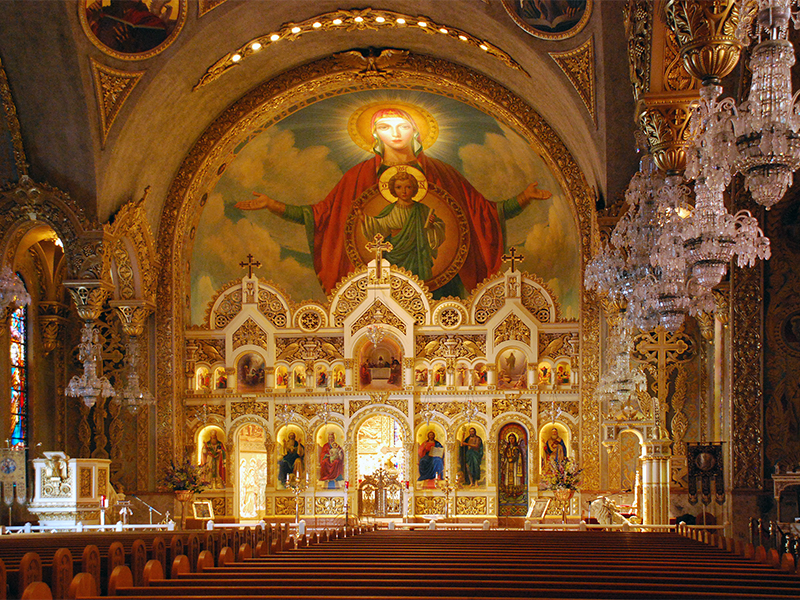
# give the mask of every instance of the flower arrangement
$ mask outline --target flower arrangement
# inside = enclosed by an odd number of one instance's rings
[[[193,464],[189,456],[186,456],[182,462],[177,464],[171,460],[169,465],[162,475],[161,480],[162,485],[173,491],[190,491],[194,493],[199,493],[205,490],[205,485],[202,479],[202,467]]]
[[[581,482],[584,469],[579,467],[577,463],[569,458],[558,459],[554,458],[550,461],[550,469],[545,473],[543,473],[542,481],[546,489],[554,490],[559,489],[567,489],[576,490]]]

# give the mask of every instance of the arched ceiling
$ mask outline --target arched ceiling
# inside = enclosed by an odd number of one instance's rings
[[[189,149],[222,111],[257,86],[283,72],[337,52],[370,47],[404,49],[461,64],[489,76],[532,105],[561,137],[590,182],[609,198],[618,195],[635,169],[633,146],[633,103],[630,91],[621,3],[596,1],[589,24],[573,37],[558,41],[537,39],[518,27],[499,0],[382,1],[369,4],[371,8],[423,16],[442,26],[460,29],[501,49],[526,71],[514,70],[495,57],[448,36],[427,34],[415,28],[390,28],[379,31],[319,31],[268,46],[206,86],[192,89],[210,66],[252,39],[280,29],[283,25],[341,9],[365,9],[366,5],[321,0],[313,2],[290,0],[255,1],[228,0],[200,17],[196,0],[190,0],[186,23],[173,44],[154,57],[136,61],[120,60],[103,53],[85,35],[78,16],[79,3],[69,0],[4,3],[4,17],[0,22],[0,53],[17,109],[31,176],[61,188],[104,222],[127,200],[141,197],[145,187],[151,186],[145,211],[155,232],[168,189]],[[92,61],[120,71],[144,73],[116,117],[104,143],[92,72]],[[587,41],[593,37],[595,57],[596,126],[572,84],[548,53],[570,51]]]

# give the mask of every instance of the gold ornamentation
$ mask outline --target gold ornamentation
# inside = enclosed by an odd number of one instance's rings
[[[476,358],[485,357],[486,337],[480,334],[450,336],[446,335],[419,335],[415,337],[415,354],[417,358],[423,358],[432,359],[437,357],[442,358]]]
[[[368,281],[366,271],[362,271],[354,274],[347,278],[343,279],[331,293],[331,297],[336,299],[332,311],[335,327],[342,327],[345,319],[362,303],[367,294],[366,290]]]
[[[69,498],[72,494],[70,466],[67,463],[65,477],[62,479],[57,473],[50,477],[43,477],[42,484],[42,496],[46,498]],[[11,500],[11,496],[6,496],[5,500]]]
[[[480,496],[460,496],[456,498],[456,514],[463,515],[486,515],[487,500],[486,497]]]
[[[492,418],[495,419],[501,414],[509,412],[517,412],[529,416],[531,415],[532,407],[532,403],[531,398],[521,396],[510,396],[499,398],[495,398],[492,402]]]
[[[227,1],[225,0],[198,0],[198,18],[203,16],[215,8]]]
[[[277,496],[275,499],[275,515],[295,515],[296,509],[295,498],[287,496]],[[299,506],[299,514],[305,514],[305,497],[297,497],[297,506]]]
[[[92,468],[79,467],[78,471],[79,497],[83,498],[92,497]]]
[[[225,497],[211,497],[212,506],[215,515],[226,515],[233,514],[229,511],[227,511],[227,506]]]
[[[161,469],[183,443],[183,406],[178,400],[183,390],[182,367],[184,361],[183,332],[188,291],[183,258],[189,255],[189,233],[202,195],[198,186],[219,167],[214,158],[215,148],[222,148],[236,132],[249,127],[263,126],[292,114],[323,93],[332,96],[370,88],[366,83],[353,81],[350,72],[340,70],[333,59],[326,58],[285,72],[259,86],[225,111],[200,137],[185,157],[167,195],[159,225],[157,250],[163,265],[159,273],[156,324],[156,394],[158,401],[156,412],[156,469]],[[411,53],[394,75],[393,85],[463,98],[525,136],[540,154],[569,201],[574,202],[581,244],[581,259],[584,264],[590,259],[593,236],[594,195],[577,163],[556,133],[531,106],[492,79],[465,67],[444,60]],[[599,471],[594,478],[593,464],[598,464],[594,446],[600,447],[597,435],[589,429],[599,430],[599,407],[590,399],[600,371],[594,355],[599,355],[599,313],[590,304],[598,302],[592,294],[584,291],[582,301],[582,402],[586,403],[582,413],[583,459],[587,469],[587,486],[599,490]],[[344,279],[340,290],[367,276],[364,271]],[[331,295],[338,303],[342,296]]]
[[[658,327],[655,331],[641,333],[635,336],[633,344],[634,349],[631,355],[634,359],[655,366],[655,377],[654,386],[659,409],[654,416],[657,428],[662,439],[667,439],[666,422],[670,399],[669,386],[669,379],[675,365],[689,361],[695,357],[696,345],[693,339],[684,331],[683,327],[673,334],[667,331],[662,327]]]
[[[266,349],[268,345],[268,338],[267,334],[252,318],[248,318],[232,335],[232,348],[235,350],[240,347],[246,345],[253,345]]]
[[[712,289],[715,306],[715,316],[724,326],[730,321],[730,307],[731,305],[730,290],[725,288],[721,289]]]
[[[564,333],[560,332],[553,333],[539,332],[538,338],[539,358],[549,357],[554,358],[558,356],[573,356],[576,354],[574,345],[569,342],[573,339],[573,332]]]
[[[489,321],[496,312],[505,305],[505,283],[503,281],[483,290],[478,300],[474,306],[474,322],[482,325]]]
[[[288,320],[287,315],[288,311],[285,302],[275,293],[259,284],[258,299],[258,307],[260,312],[277,328],[282,328],[286,327]]]
[[[697,101],[698,97],[697,93],[690,95],[678,95],[674,94],[660,95],[650,94],[646,95],[644,100],[643,109],[639,117],[639,125],[647,137],[654,160],[657,166],[665,172],[680,172],[684,170],[686,165],[686,151],[689,144],[690,132],[690,119],[692,112],[692,104]]]
[[[46,356],[61,344],[67,322],[68,306],[59,302],[53,301],[40,301],[37,305],[39,316],[39,323],[43,349]]]
[[[577,92],[592,118],[592,122],[596,125],[597,121],[595,103],[595,64],[593,37],[589,37],[583,44],[572,50],[564,52],[549,52],[550,57],[557,63]]]
[[[20,126],[15,105],[10,90],[6,72],[0,60],[0,99],[2,102],[3,111],[5,119],[5,123],[13,149],[14,160],[18,176],[27,176],[28,171],[26,155],[25,155]]]
[[[416,496],[414,504],[415,515],[441,515],[445,513],[445,498],[440,496],[429,497],[425,496]]]
[[[314,502],[315,503],[314,510],[314,515],[340,515],[344,513],[344,502],[342,497],[315,497]]]
[[[531,342],[531,329],[518,317],[512,313],[507,316],[494,330],[494,343],[495,347],[507,341],[519,341],[529,346]]]
[[[76,305],[76,310],[80,318],[85,321],[94,321],[98,319],[103,309],[103,306],[110,293],[112,288],[111,284],[104,281],[66,281],[64,283]]]
[[[764,450],[763,405],[763,369],[761,355],[763,344],[762,332],[764,287],[763,280],[764,264],[760,262],[753,267],[742,268],[732,265],[730,281],[732,315],[730,327],[731,361],[731,404],[733,408],[731,419],[732,480],[734,489],[763,489],[763,478],[764,468],[762,456]],[[740,182],[736,182],[731,189],[734,213],[746,208],[757,214],[754,204]]]
[[[394,276],[390,278],[391,293],[391,297],[410,315],[414,318],[416,325],[424,325],[429,307],[429,303],[422,292],[415,287],[411,282],[404,278]],[[391,271],[397,271],[396,268]]]
[[[638,102],[650,88],[650,75],[651,49],[653,29],[653,10],[654,4],[649,0],[629,0],[623,10],[626,33],[628,40],[628,55],[630,70],[630,79],[632,84],[634,100]]]
[[[113,223],[103,224],[103,230],[107,237],[120,239],[114,246],[114,256],[118,263],[117,267],[118,277],[123,277],[131,283],[126,283],[124,293],[120,294],[123,299],[140,298],[152,303],[155,299],[156,276],[159,266],[159,261],[154,248],[154,241],[144,206],[150,188],[146,187],[142,197],[137,200],[132,200],[126,203],[115,213]],[[131,243],[136,259],[141,288],[137,295],[135,280],[131,263],[131,258],[124,246],[120,247],[121,238],[126,238]],[[119,274],[121,260],[125,265],[126,273]]]
[[[663,83],[665,91],[684,91],[697,88],[699,81],[691,76],[685,69],[680,53],[677,40],[675,34],[668,28],[664,30],[664,36]]]
[[[141,336],[144,332],[144,327],[148,318],[154,307],[144,301],[126,300],[120,301],[110,301],[109,305],[115,309],[121,323],[124,332],[129,336]]]
[[[102,143],[105,144],[109,131],[126,100],[146,71],[132,72],[118,70],[102,64],[90,57],[91,65],[101,123]]]
[[[434,311],[432,320],[434,324],[448,330],[456,329],[467,321],[467,313],[466,309],[461,303],[454,301],[447,301],[439,304]]]
[[[248,402],[231,402],[230,405],[231,420],[235,420],[246,415],[257,415],[268,421],[269,421],[269,404],[265,402],[246,401]]]
[[[407,412],[408,408],[407,400],[393,398],[389,398],[387,394],[370,394],[370,398],[361,400],[350,400],[349,405],[350,415],[354,414],[359,410],[367,406],[378,404],[382,404],[393,407],[400,411],[404,416]]]
[[[305,305],[295,313],[294,318],[295,326],[305,332],[310,333],[314,332],[327,325],[327,316],[325,311],[322,307],[315,305]]]
[[[511,68],[527,75],[526,71],[509,55],[488,42],[475,37],[465,31],[437,24],[426,17],[409,15],[386,10],[366,9],[342,10],[321,14],[301,22],[283,25],[278,31],[254,39],[237,49],[227,54],[210,67],[193,88],[195,90],[210,83],[254,53],[267,48],[284,40],[293,41],[305,34],[319,32],[351,31],[405,29],[417,30],[427,34],[444,35],[457,41],[480,49],[498,59]],[[369,57],[365,57],[363,71],[370,70]],[[372,69],[378,69],[378,65],[374,65]],[[587,6],[586,16],[590,13]]]
[[[225,339],[219,339],[203,338],[205,339],[195,339],[187,340],[187,344],[194,343],[197,352],[195,361],[206,362],[210,364],[217,362],[225,362]]]
[[[736,0],[667,0],[665,7],[667,25],[676,36],[684,66],[691,75],[701,81],[713,81],[717,82],[729,74],[735,68],[741,53],[742,45],[735,35],[739,20],[739,14]]]
[[[381,301],[375,300],[368,310],[363,313],[351,326],[351,334],[354,334],[363,328],[375,323],[383,323],[399,330],[402,334],[406,334],[406,324],[398,317]]]
[[[560,304],[556,301],[555,296],[542,280],[527,275],[523,278],[522,287],[522,304],[539,322],[544,323],[556,322],[561,320],[561,313]]]

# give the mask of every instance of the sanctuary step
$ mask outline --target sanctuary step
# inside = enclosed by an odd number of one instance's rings
[[[385,530],[303,547],[297,550],[203,569],[198,573],[183,573],[172,579],[153,580],[148,587],[117,588],[117,594],[129,598],[284,598],[299,599],[348,598],[362,600],[383,598],[424,600],[437,598],[486,600],[526,598],[646,599],[653,598],[800,598],[800,576],[783,572],[674,533],[484,531]]]

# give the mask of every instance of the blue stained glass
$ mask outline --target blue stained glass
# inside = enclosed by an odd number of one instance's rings
[[[11,428],[10,441],[12,447],[18,448],[26,446],[26,434],[27,424],[26,420],[27,406],[27,307],[23,306],[12,312],[10,323],[10,333],[11,341],[10,348],[11,370],[11,399],[9,407]]]

